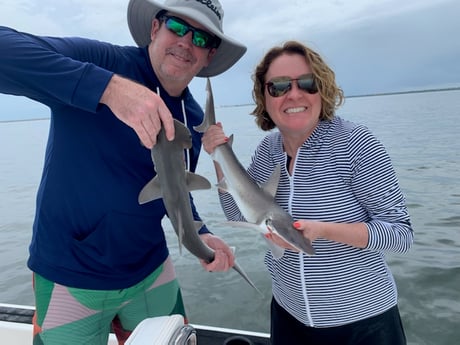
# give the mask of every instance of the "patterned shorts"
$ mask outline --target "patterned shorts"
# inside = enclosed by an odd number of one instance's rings
[[[165,315],[178,314],[185,316],[183,301],[173,265],[169,257],[162,265],[142,281],[135,285],[121,290],[92,290],[67,287],[50,281],[34,273],[34,284],[36,311],[33,319],[34,329],[34,345],[83,345],[107,345],[109,332],[113,331],[122,345],[133,329],[145,318]]]

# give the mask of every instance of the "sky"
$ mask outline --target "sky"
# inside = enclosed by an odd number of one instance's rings
[[[336,74],[337,83],[344,91],[346,96],[437,88],[460,87],[460,19],[460,0],[285,0],[221,0],[224,10],[224,32],[249,47],[247,53],[228,71],[211,79],[216,106],[252,104],[252,86],[251,75],[258,62],[271,47],[292,39],[301,41],[320,53]],[[88,37],[121,45],[135,45],[127,28],[126,16],[127,0],[102,1],[98,0],[0,0],[0,24],[39,35]],[[21,118],[48,116],[48,108],[20,97],[0,95],[0,121]],[[195,78],[190,87],[197,101],[203,106],[205,101],[205,78]]]

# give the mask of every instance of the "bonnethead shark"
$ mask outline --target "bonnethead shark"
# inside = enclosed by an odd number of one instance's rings
[[[309,255],[314,255],[315,251],[311,244],[310,240],[306,238],[297,230],[293,226],[294,220],[291,215],[275,202],[275,196],[278,186],[281,168],[278,164],[269,179],[264,185],[260,185],[252,179],[237,158],[231,146],[233,137],[232,135],[229,141],[216,147],[211,155],[213,160],[217,162],[223,171],[224,177],[218,184],[218,187],[230,193],[235,201],[246,221],[256,226],[259,230],[264,229],[277,234],[297,250],[305,253]],[[206,88],[207,96],[204,121],[198,126],[193,128],[200,132],[205,132],[209,126],[216,123],[214,104],[211,85],[208,77]],[[279,257],[283,254],[284,249],[267,240],[274,256]],[[248,226],[243,223],[242,226]]]
[[[192,138],[188,128],[178,121],[174,119],[175,137],[171,142],[167,139],[163,127],[159,132],[156,145],[151,150],[151,155],[157,175],[143,187],[138,197],[138,202],[142,204],[162,197],[169,218],[179,240],[179,250],[181,251],[182,245],[195,256],[209,263],[214,260],[214,251],[200,239],[198,231],[204,224],[200,221],[195,221],[193,217],[189,192],[193,190],[207,189],[211,188],[211,184],[206,178],[185,169],[184,150],[192,146]],[[234,269],[255,289],[260,292],[240,266],[235,262]]]

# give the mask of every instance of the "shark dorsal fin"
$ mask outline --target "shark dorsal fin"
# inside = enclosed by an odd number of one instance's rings
[[[275,197],[278,187],[280,177],[281,169],[281,168],[280,164],[277,164],[272,174],[268,180],[263,184],[261,186],[262,189],[268,193],[273,197]]]

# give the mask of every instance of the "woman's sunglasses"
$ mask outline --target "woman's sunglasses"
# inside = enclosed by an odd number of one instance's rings
[[[202,48],[217,48],[221,41],[219,38],[203,30],[194,27],[189,24],[183,20],[179,18],[173,16],[161,15],[158,19],[165,23],[166,28],[178,36],[181,37],[185,36],[188,32],[192,31],[192,43],[196,46]]]
[[[318,91],[313,74],[306,74],[294,79],[287,77],[277,77],[272,79],[264,85],[268,86],[267,87],[268,93],[273,97],[279,97],[285,95],[288,91],[292,89],[292,84],[295,80],[297,83],[297,87],[301,90],[305,91],[309,94],[316,94]]]

